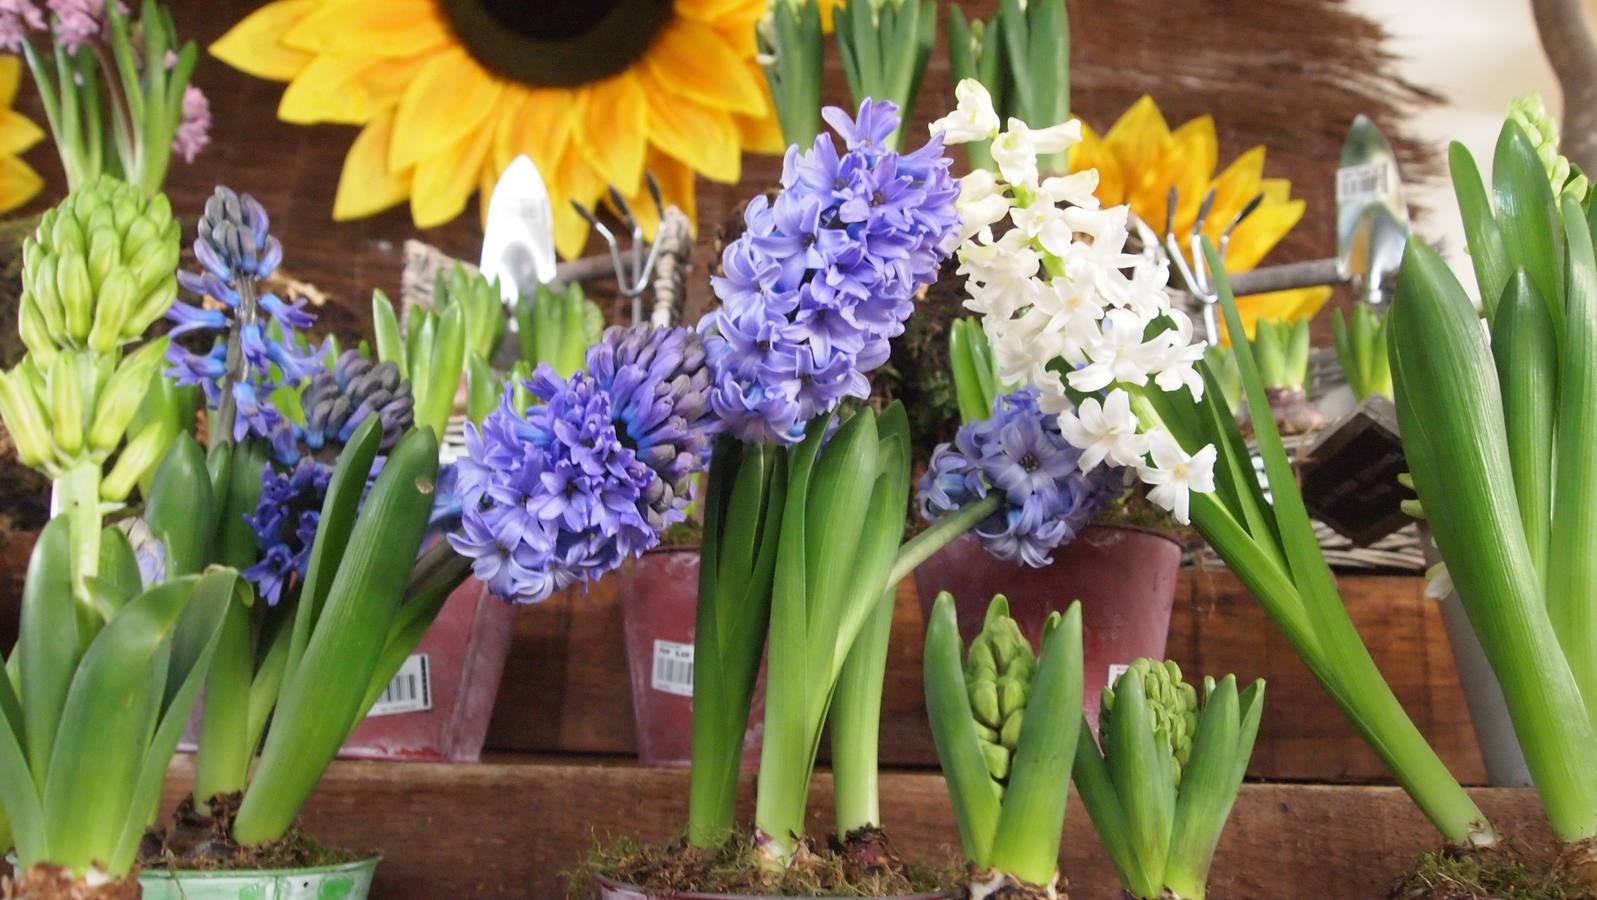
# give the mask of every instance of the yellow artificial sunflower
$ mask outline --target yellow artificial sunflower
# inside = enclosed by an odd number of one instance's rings
[[[1260,205],[1233,231],[1224,258],[1228,272],[1251,270],[1300,221],[1306,205],[1302,199],[1292,199],[1290,181],[1263,177],[1266,149],[1259,145],[1242,154],[1217,176],[1218,142],[1212,117],[1204,115],[1171,130],[1152,98],[1145,95],[1129,108],[1102,137],[1084,125],[1082,141],[1071,149],[1070,165],[1072,172],[1095,167],[1101,176],[1096,195],[1104,206],[1125,204],[1156,233],[1165,233],[1169,190],[1174,187],[1179,194],[1173,231],[1185,247],[1204,197],[1212,188],[1215,200],[1202,231],[1218,244],[1221,235],[1247,203],[1262,194]],[[1238,297],[1238,308],[1250,338],[1259,318],[1294,321],[1313,316],[1331,296],[1330,287],[1317,287]]]
[[[12,211],[34,197],[43,186],[43,180],[39,174],[20,158],[20,154],[37,144],[44,136],[43,131],[29,119],[12,109],[22,79],[22,63],[18,57],[0,55],[0,214]]]
[[[409,199],[412,218],[421,228],[442,224],[460,215],[474,189],[486,200],[499,175],[517,155],[526,154],[539,166],[554,202],[557,249],[566,258],[582,252],[588,226],[571,208],[569,200],[593,207],[613,184],[652,233],[655,214],[645,189],[644,170],[653,171],[667,200],[694,216],[694,174],[729,184],[739,180],[742,151],[780,152],[783,148],[764,79],[755,61],[754,25],[766,10],[767,0],[585,0],[579,3],[532,3],[525,0],[275,0],[247,17],[210,47],[212,54],[251,75],[287,83],[277,115],[291,123],[339,123],[363,126],[347,154],[334,202],[334,218],[343,220],[371,215]]]

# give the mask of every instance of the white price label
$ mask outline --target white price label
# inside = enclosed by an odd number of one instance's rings
[[[656,639],[653,644],[652,686],[654,690],[685,697],[692,697],[693,691],[694,645]]]
[[[429,660],[426,654],[415,654],[408,657],[367,715],[372,717],[393,715],[430,710],[432,706]]]
[[[1337,172],[1336,196],[1338,204],[1383,196],[1389,192],[1391,166],[1385,162],[1376,162],[1367,164],[1340,168]]]
[[[1128,664],[1110,664],[1108,668],[1106,685],[1112,687],[1116,684],[1120,677],[1128,671],[1130,667]]]

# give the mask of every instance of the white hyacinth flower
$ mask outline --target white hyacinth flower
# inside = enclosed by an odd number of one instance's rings
[[[1170,512],[1182,524],[1190,524],[1190,492],[1209,493],[1214,490],[1214,466],[1216,459],[1216,448],[1211,444],[1190,455],[1183,450],[1175,439],[1166,432],[1156,431],[1149,435],[1149,452],[1154,465],[1138,467],[1138,477],[1151,487],[1148,496],[1149,501]]]
[[[976,79],[962,79],[955,88],[956,110],[929,125],[932,134],[941,134],[946,145],[958,144],[993,139],[997,134],[1001,123],[986,89]]]
[[[1139,422],[1130,407],[1130,396],[1124,389],[1111,390],[1102,404],[1095,398],[1089,397],[1080,403],[1075,413],[1065,412],[1059,415],[1059,424],[1062,434],[1068,442],[1083,451],[1079,463],[1082,471],[1089,471],[1105,460],[1116,466],[1141,466],[1147,449],[1147,436],[1139,431]]]

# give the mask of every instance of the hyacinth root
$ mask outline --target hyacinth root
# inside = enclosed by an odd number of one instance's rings
[[[115,881],[102,873],[91,872],[86,878],[76,878],[67,868],[46,864],[36,864],[16,879],[0,879],[0,898],[7,900],[138,900],[142,892],[135,872]]]
[[[1597,838],[1590,838],[1564,845],[1553,867],[1553,880],[1562,887],[1566,895],[1577,900],[1597,900]]]
[[[1387,895],[1388,900],[1580,900],[1594,898],[1597,894],[1573,892],[1559,885],[1556,871],[1550,871],[1545,862],[1530,858],[1510,841],[1500,841],[1486,846],[1453,845],[1422,855],[1411,870],[1403,875]]]
[[[1011,875],[993,870],[980,871],[972,867],[966,887],[966,900],[1068,900],[1068,879],[1056,872],[1052,883],[1048,885],[1039,885],[1027,883]]]

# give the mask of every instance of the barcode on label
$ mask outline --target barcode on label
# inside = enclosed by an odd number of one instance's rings
[[[1116,684],[1120,677],[1129,670],[1129,665],[1125,664],[1109,664],[1106,685],[1112,687]]]
[[[693,691],[694,645],[656,639],[653,644],[652,686],[654,690],[691,698]]]
[[[1337,203],[1343,203],[1381,196],[1389,192],[1390,166],[1387,162],[1376,162],[1362,165],[1340,168],[1337,173]]]
[[[429,662],[426,654],[415,654],[408,657],[367,715],[371,717],[392,715],[430,710],[432,705]]]

